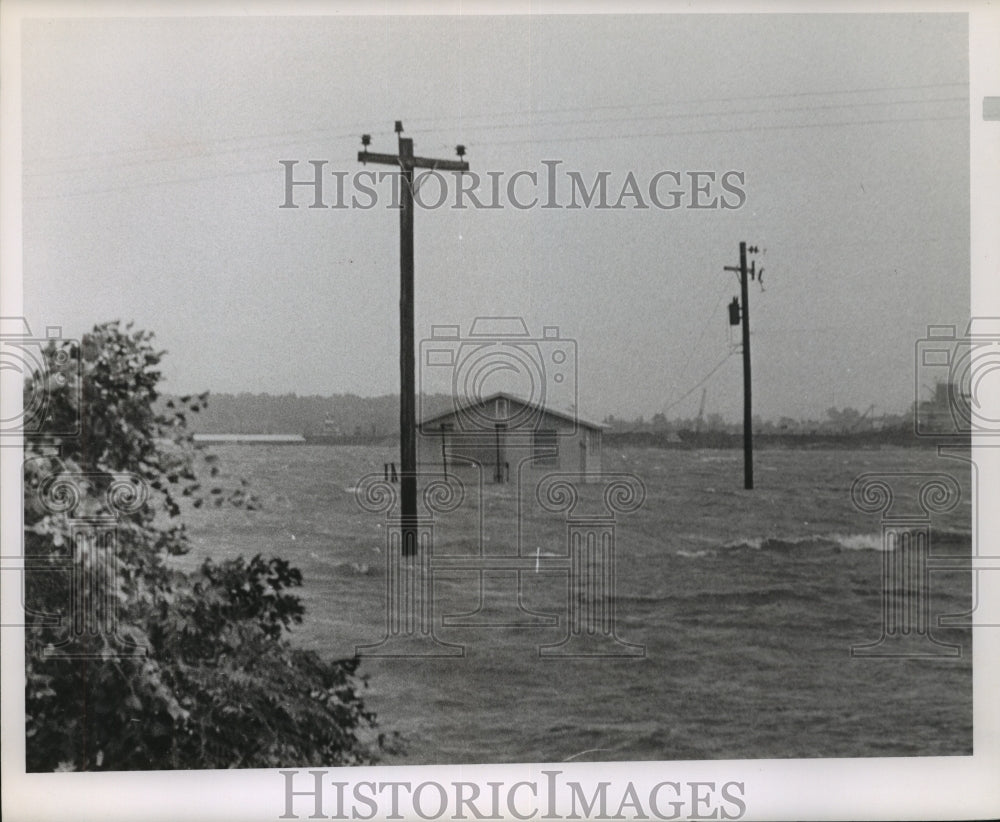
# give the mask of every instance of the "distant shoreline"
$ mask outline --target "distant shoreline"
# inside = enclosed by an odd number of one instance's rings
[[[265,444],[303,444],[307,441],[302,435],[294,434],[221,434],[197,433],[192,436],[196,444],[256,443]]]
[[[969,445],[968,440],[944,437],[940,438],[919,437],[908,431],[882,431],[852,434],[819,433],[795,434],[755,433],[754,438],[754,449],[797,449],[820,448],[850,449],[855,448],[876,450],[883,447],[935,447],[941,444],[956,446]],[[734,450],[742,448],[742,435],[726,432],[604,432],[604,446],[651,448],[670,450],[710,449],[717,450]],[[392,436],[356,436],[238,433],[208,434],[194,434],[195,445],[300,445],[397,447],[399,438]]]
[[[969,438],[916,436],[912,430],[895,430],[844,433],[824,432],[787,434],[770,432],[755,432],[753,436],[754,449],[785,448],[789,449],[806,448],[864,448],[877,449],[884,446],[897,447],[935,447],[943,443],[956,446],[969,445]],[[718,431],[680,431],[674,432],[623,431],[603,433],[605,446],[674,449],[740,449],[743,444],[742,434]]]

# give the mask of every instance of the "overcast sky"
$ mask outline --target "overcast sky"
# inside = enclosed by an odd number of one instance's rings
[[[357,171],[361,132],[372,133],[372,151],[396,152],[393,121],[400,118],[419,155],[448,158],[461,141],[473,171],[546,175],[543,161],[561,161],[559,200],[569,200],[568,170],[590,183],[604,170],[613,201],[631,171],[642,189],[660,171],[743,171],[745,204],[737,209],[625,209],[421,209],[415,214],[417,338],[429,336],[432,324],[468,325],[478,315],[520,315],[534,335],[551,325],[576,343],[578,406],[587,414],[694,416],[708,373],[706,411],[738,418],[742,376],[726,317],[740,239],[759,246],[765,281],[750,292],[756,414],[818,417],[831,405],[902,411],[914,395],[914,345],[930,324],[966,324],[969,313],[968,43],[965,15],[331,18],[28,20],[23,27],[24,312],[35,331],[56,323],[74,337],[101,320],[121,318],[157,332],[170,390],[381,394],[397,390],[399,215],[382,201],[373,209],[309,209],[309,192],[297,192],[298,209],[284,209],[284,160],[298,160],[297,177],[311,174],[307,160],[326,160],[325,171]]]

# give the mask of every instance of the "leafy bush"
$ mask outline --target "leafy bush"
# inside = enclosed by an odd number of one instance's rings
[[[198,475],[218,475],[213,458],[195,447],[185,422],[205,405],[208,396],[184,397],[157,411],[160,358],[149,333],[111,323],[97,326],[79,342],[50,342],[45,353],[49,361],[79,357],[81,367],[61,382],[47,379],[47,428],[63,432],[78,415],[82,421],[80,436],[26,442],[24,495],[26,576],[25,586],[27,767],[29,771],[261,767],[373,763],[385,742],[360,694],[366,681],[357,675],[358,659],[331,661],[290,646],[286,632],[304,616],[300,600],[287,591],[303,583],[299,571],[280,558],[204,562],[196,573],[178,572],[166,559],[189,550],[188,534],[180,521],[181,499],[254,509],[258,503],[245,489],[203,488]],[[114,545],[100,542],[101,521],[112,514],[112,487],[125,471],[132,475],[124,485],[125,511],[113,523]],[[115,630],[68,629],[86,610],[105,626],[116,611]],[[72,583],[71,567],[89,586],[86,600]],[[35,374],[25,391],[37,393],[46,375]]]

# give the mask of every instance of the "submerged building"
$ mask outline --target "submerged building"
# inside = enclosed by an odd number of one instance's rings
[[[505,482],[521,467],[600,476],[602,468],[602,431],[606,426],[582,418],[574,412],[558,410],[530,402],[505,392],[496,392],[484,398],[456,404],[451,410],[421,420],[418,433],[417,458],[419,470],[438,471],[465,466],[480,466],[486,476],[498,482]]]

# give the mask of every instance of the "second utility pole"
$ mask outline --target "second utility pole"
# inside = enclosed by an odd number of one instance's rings
[[[401,387],[400,409],[401,491],[401,550],[404,555],[418,554],[417,503],[416,426],[414,332],[414,198],[413,194],[414,168],[464,172],[469,170],[468,163],[460,159],[465,153],[464,146],[457,146],[459,161],[430,159],[413,156],[413,139],[402,137],[402,122],[396,120],[395,131],[398,136],[398,155],[369,153],[370,135],[362,135],[363,151],[358,153],[358,160],[364,163],[370,162],[398,166],[402,177],[400,189],[400,365]]]
[[[737,272],[739,276],[741,292],[740,305],[740,313],[742,328],[742,345],[744,396],[744,487],[748,490],[753,489],[752,402],[750,343],[748,300],[748,276],[753,279],[756,273],[754,262],[747,268],[747,242],[740,242],[740,267],[725,266],[723,270]],[[752,247],[749,252],[757,253],[758,248]]]

